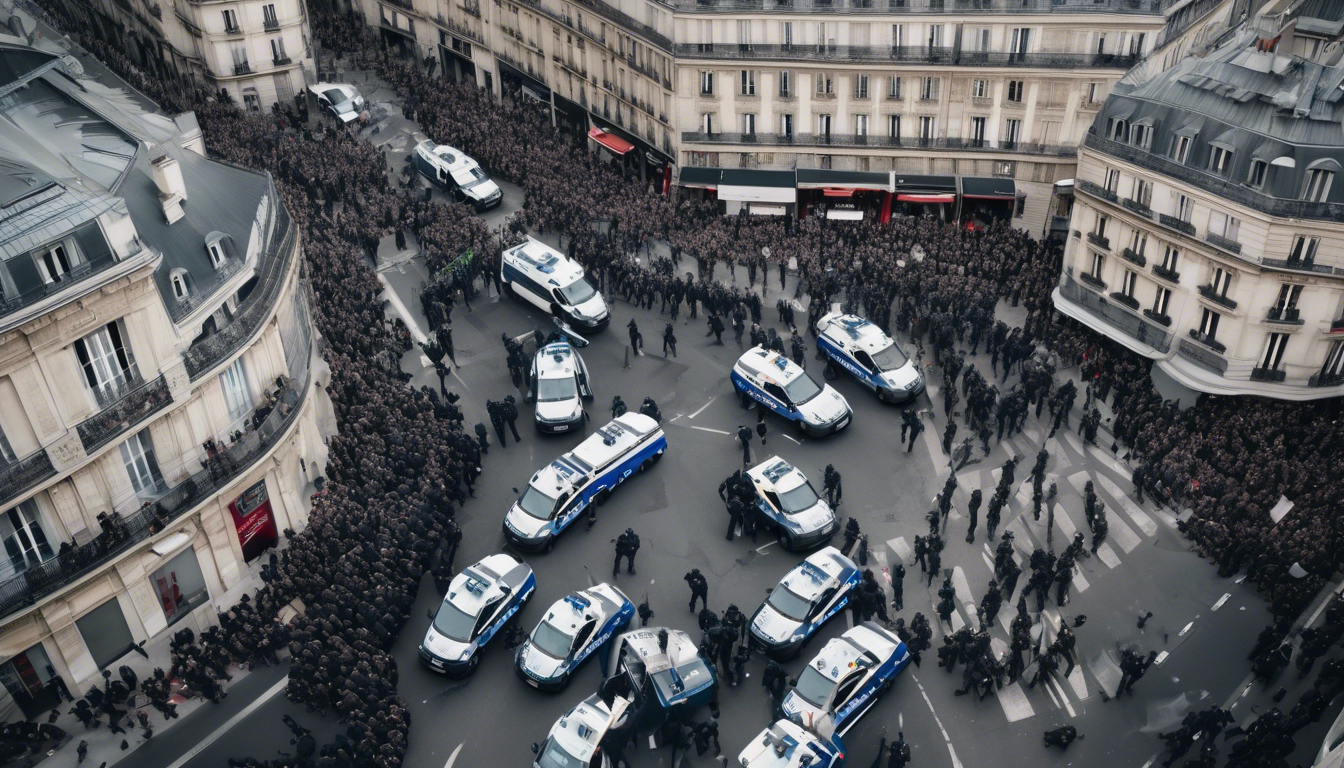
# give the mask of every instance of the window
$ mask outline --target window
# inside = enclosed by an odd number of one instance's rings
[[[1177,249],[1169,244],[1165,248],[1162,264],[1162,268],[1171,272],[1176,272],[1178,263],[1179,253]]]
[[[14,462],[16,458],[12,448],[7,439],[2,429],[0,429],[0,468],[5,464]]]
[[[185,271],[179,269],[172,272],[170,276],[170,281],[174,296],[179,301],[185,299],[189,294],[187,283],[187,276]]]
[[[793,41],[793,22],[780,22],[780,39],[783,50],[788,51],[792,49]]]
[[[1019,59],[1023,58],[1027,51],[1029,45],[1030,29],[1026,28],[1014,28],[1011,33],[1010,52],[1013,58]]]
[[[246,376],[243,358],[239,357],[226,369],[219,376],[220,383],[228,413],[231,420],[236,420],[242,417],[252,410],[252,400]]]
[[[227,259],[221,241],[214,241],[207,244],[207,250],[212,265],[215,269],[219,269]]]
[[[1097,40],[1096,53],[1101,54],[1105,53],[1106,34],[1104,32],[1097,35]]]
[[[892,24],[892,44],[893,48],[902,48],[905,44],[905,24]]]
[[[1116,169],[1107,169],[1105,176],[1104,187],[1106,191],[1113,193],[1117,193],[1120,176],[1120,172]]]
[[[1211,149],[1209,164],[1209,170],[1214,173],[1222,175],[1226,175],[1231,166],[1231,160],[1233,155],[1232,151],[1223,147],[1214,145]]]
[[[1323,168],[1310,168],[1307,172],[1307,176],[1302,195],[1302,199],[1309,202],[1322,202],[1326,200],[1332,186],[1334,171]]]
[[[713,125],[714,114],[710,113],[703,113],[701,117],[701,122],[702,132],[706,134],[714,134]]]
[[[818,159],[818,164],[819,168],[828,170],[832,168],[833,160],[831,155],[821,155]]]
[[[1277,371],[1280,367],[1288,338],[1288,334],[1282,333],[1269,333],[1266,337],[1265,349],[1260,362],[1260,368],[1270,371]]]
[[[1111,123],[1110,138],[1115,141],[1125,143],[1129,141],[1129,125],[1127,121],[1123,119],[1112,119]]]
[[[868,135],[869,119],[869,115],[855,115],[855,135],[859,137],[865,137]]]
[[[983,79],[976,79],[972,81],[971,94],[973,98],[982,99],[988,97],[988,81]]]
[[[1132,199],[1136,202],[1145,207],[1150,207],[1153,187],[1152,182],[1147,180],[1136,177],[1134,181]]]
[[[131,650],[133,639],[118,600],[113,597],[74,622],[96,666],[102,668],[108,667]]]
[[[901,78],[894,76],[888,78],[887,99],[899,100],[901,97]]]
[[[1208,308],[1202,308],[1202,316],[1199,328],[1199,332],[1205,341],[1215,341],[1220,318],[1220,314]]]
[[[744,113],[740,115],[741,131],[744,135],[751,136],[755,135],[756,131],[756,114],[752,113]]]
[[[748,20],[737,20],[738,43],[740,51],[749,51],[752,49],[751,30],[751,22]]]
[[[975,52],[986,52],[990,51],[991,45],[991,28],[966,29],[964,39],[966,42],[966,49]]]
[[[1136,281],[1136,273],[1130,270],[1126,269],[1122,277],[1121,294],[1132,299],[1134,298],[1134,292]]]
[[[1131,33],[1129,40],[1129,55],[1133,57],[1141,55],[1144,50],[1144,45],[1146,33],[1138,32],[1140,33]]]
[[[901,137],[901,115],[888,115],[887,123],[888,129],[888,137],[894,141],[899,142]]]
[[[278,26],[278,21],[274,4],[268,4],[263,6],[264,24],[268,27]]]
[[[1188,135],[1179,135],[1172,138],[1170,158],[1176,162],[1183,163],[1187,160],[1192,138]]]
[[[781,127],[780,131],[783,136],[790,137],[794,136],[794,116],[791,114],[784,114],[780,115]]]
[[[974,146],[983,146],[985,139],[985,130],[987,121],[985,117],[971,117],[971,132],[970,139]]]
[[[1320,372],[1320,379],[1337,384],[1339,378],[1344,377],[1344,340],[1338,340],[1332,342]]]
[[[834,34],[836,27],[833,23],[829,25],[825,22],[818,22],[816,25],[816,35],[818,50],[823,52],[828,48],[834,52],[836,45]]]
[[[828,96],[833,94],[833,76],[829,73],[815,73],[814,78],[816,85],[816,94],[819,96]]]
[[[1177,218],[1182,221],[1188,223],[1192,220],[1194,203],[1193,199],[1186,195],[1180,194],[1177,199]]]
[[[1148,238],[1147,234],[1140,230],[1135,229],[1132,235],[1131,244],[1131,249],[1136,254],[1141,256],[1144,255]]]
[[[1162,286],[1158,286],[1156,295],[1152,310],[1154,314],[1164,317],[1168,315],[1169,302],[1172,294],[1171,290]]]
[[[1009,80],[1007,84],[1007,99],[1009,102],[1020,103],[1024,100],[1024,81],[1020,80]]]
[[[940,24],[930,25],[927,41],[928,47],[932,49],[936,48],[940,48],[944,46],[944,27]]]
[[[1151,144],[1153,132],[1153,126],[1149,123],[1143,122],[1132,125],[1131,134],[1131,142],[1134,146],[1142,148],[1146,150],[1151,148]]]
[[[744,96],[756,96],[756,73],[752,70],[740,70],[740,94]]]
[[[714,92],[714,71],[700,71],[700,93],[703,95],[712,95]]]
[[[53,550],[40,522],[35,502],[30,499],[9,510],[0,515],[0,534],[3,538],[11,574],[21,573],[31,567],[49,559],[53,556]]]
[[[150,434],[147,428],[133,435],[121,443],[120,450],[124,465],[136,494],[142,497],[159,495],[163,488],[163,483],[154,452]]]
[[[270,44],[272,49],[273,59],[277,63],[287,59],[285,52],[283,38],[277,37],[270,40]]]
[[[1096,217],[1093,232],[1093,234],[1100,238],[1106,238],[1106,230],[1108,223],[1108,217],[1104,214],[1098,213]]]
[[[869,96],[869,76],[864,74],[854,76],[854,82],[853,97],[856,99],[867,99]]]
[[[73,345],[89,386],[100,399],[104,396],[113,396],[137,376],[133,355],[124,342],[124,325],[120,319],[102,327],[82,339],[76,340]]]
[[[921,92],[920,96],[922,100],[930,101],[938,99],[940,79],[935,77],[925,77],[922,81]]]
[[[829,139],[831,134],[832,116],[828,114],[818,114],[816,117],[816,134]]]
[[[48,285],[58,283],[78,263],[72,260],[71,252],[64,243],[57,243],[39,252],[36,259],[43,281]]]
[[[1213,273],[1210,284],[1213,293],[1217,296],[1226,298],[1232,276],[1232,272],[1221,267],[1215,267]]]
[[[1214,211],[1210,215],[1208,232],[1229,241],[1236,241],[1239,236],[1240,219],[1221,212]]]
[[[1105,257],[1100,252],[1092,251],[1092,256],[1091,263],[1088,274],[1097,281],[1101,281],[1104,268]]]
[[[236,12],[233,10],[223,10],[222,14],[226,31],[238,31],[239,29]]]
[[[790,97],[792,91],[791,86],[791,74],[789,70],[782,70],[779,74],[779,96],[783,98]]]
[[[1248,184],[1253,187],[1258,188],[1262,187],[1265,181],[1267,173],[1268,163],[1261,159],[1253,159],[1251,162],[1247,180]]]
[[[935,119],[930,116],[920,116],[920,137],[921,141],[926,142],[932,141],[935,137]]]
[[[208,601],[209,596],[194,548],[189,547],[152,574],[150,579],[169,625],[181,620],[193,610]]]
[[[1302,264],[1310,265],[1314,263],[1314,258],[1319,242],[1319,238],[1302,236],[1295,236],[1292,248],[1289,254],[1288,261],[1291,265]]]
[[[1274,307],[1280,310],[1296,309],[1302,290],[1302,284],[1282,284]]]
[[[1087,84],[1087,95],[1086,104],[1096,104],[1100,102],[1100,92],[1101,84],[1099,83],[1093,82]]]

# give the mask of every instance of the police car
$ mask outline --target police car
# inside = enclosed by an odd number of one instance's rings
[[[846,370],[862,383],[876,392],[880,400],[892,403],[903,403],[916,397],[924,391],[925,384],[918,367],[889,336],[876,325],[856,315],[834,312],[824,316],[818,323],[817,347],[834,364]]]
[[[845,399],[829,385],[819,384],[805,371],[788,358],[758,345],[744,353],[733,367],[730,378],[743,406],[748,407],[754,399],[786,419],[795,422],[805,434],[819,436],[833,433],[850,424],[852,413]]]
[[[839,768],[845,758],[844,745],[838,736],[824,738],[789,720],[781,719],[765,729],[742,750],[738,757],[739,764],[745,768]]]
[[[532,568],[510,554],[494,554],[466,568],[453,579],[447,593],[421,643],[419,653],[422,662],[434,671],[457,674],[473,672],[479,663],[481,650],[531,597],[537,585]]]
[[[784,576],[750,620],[750,640],[772,657],[779,659],[795,657],[806,641],[827,621],[847,605],[860,580],[859,568],[835,547],[829,546],[812,554]]]
[[[582,591],[571,593],[552,605],[527,640],[518,649],[515,659],[515,670],[526,682],[542,690],[559,690],[567,684],[573,672],[609,639],[628,625],[635,612],[634,604],[616,587],[604,583]]]
[[[320,108],[329,112],[343,123],[348,123],[359,117],[365,107],[366,103],[364,98],[356,87],[350,84],[330,83],[316,83],[308,88],[315,98]]]
[[[536,402],[535,423],[539,431],[550,433],[564,432],[582,428],[584,419],[583,400],[591,400],[593,396],[589,386],[588,371],[582,358],[567,340],[561,338],[539,348],[534,356],[530,373],[530,389]]]
[[[419,142],[412,156],[414,165],[422,175],[451,194],[455,199],[471,203],[478,213],[497,206],[502,202],[502,191],[484,172],[476,161],[453,147],[446,145],[436,145],[427,140]]]
[[[597,331],[610,324],[610,311],[602,296],[586,278],[582,267],[543,243],[529,237],[527,242],[504,250],[501,259],[501,279],[505,288],[517,297],[551,313],[555,317],[582,331]]]
[[[839,529],[838,521],[828,504],[819,497],[803,473],[778,456],[774,456],[747,471],[747,475],[753,484],[757,497],[756,509],[768,525],[776,529],[783,547],[792,550],[806,549],[830,539]]]
[[[658,726],[670,716],[685,718],[712,699],[716,678],[713,668],[700,654],[697,645],[686,632],[674,629],[646,627],[623,634],[614,641],[609,660],[604,659],[604,672],[611,668],[613,676],[624,675],[629,683],[632,698],[631,713],[622,723],[638,730]],[[658,636],[666,632],[666,649],[662,647]]]
[[[616,696],[610,708],[596,693],[584,700],[560,718],[551,728],[545,741],[541,744],[532,744],[532,750],[536,756],[532,768],[611,768],[611,762],[602,749],[602,742],[609,730],[614,728],[627,703],[625,699]]]
[[[898,637],[872,622],[866,622],[848,630],[840,637],[829,641],[797,678],[797,683],[787,694],[780,705],[784,716],[822,734],[847,732],[890,686],[896,675],[904,669],[911,657],[905,645]]]
[[[506,539],[516,548],[532,551],[551,548],[557,535],[573,522],[590,505],[604,503],[613,489],[636,472],[646,469],[659,460],[667,449],[666,437],[656,421],[639,413],[626,413],[597,430],[577,446],[536,472],[506,515],[503,526]]]

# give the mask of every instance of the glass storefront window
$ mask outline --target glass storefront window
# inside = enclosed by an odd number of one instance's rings
[[[133,643],[132,636],[118,600],[113,598],[76,620],[75,624],[89,651],[99,669],[107,668],[114,662],[129,651]]]
[[[150,575],[150,580],[169,625],[183,618],[196,608],[208,601],[209,597],[195,550],[188,548]]]

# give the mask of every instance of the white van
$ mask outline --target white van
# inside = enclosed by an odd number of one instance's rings
[[[412,157],[415,167],[421,174],[460,201],[468,202],[479,212],[496,207],[502,202],[502,191],[481,169],[476,161],[453,147],[446,145],[435,145],[427,140],[418,144]]]
[[[811,436],[829,435],[840,430],[850,423],[852,412],[845,399],[829,385],[818,383],[803,369],[785,356],[757,345],[744,353],[735,364],[729,377],[742,405],[746,408],[755,400],[787,420],[794,422],[805,433]]]
[[[501,280],[506,290],[515,296],[549,312],[563,322],[580,329],[591,332],[605,328],[611,321],[610,311],[602,296],[586,278],[582,266],[541,242],[529,237],[526,243],[504,250],[501,261]]]

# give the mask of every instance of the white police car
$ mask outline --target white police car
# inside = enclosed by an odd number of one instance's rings
[[[308,88],[316,100],[320,108],[332,114],[343,123],[349,123],[359,117],[366,105],[366,101],[355,86],[349,84],[333,83],[316,83]]]
[[[419,648],[419,655],[423,663],[434,671],[463,675],[475,670],[479,663],[481,650],[531,597],[536,587],[535,575],[530,567],[512,555],[502,553],[489,556],[466,568],[454,578]]]
[[[845,758],[844,745],[838,736],[824,738],[789,720],[781,719],[765,729],[746,746],[738,756],[738,763],[745,768],[840,768]]]
[[[558,690],[566,686],[574,671],[609,639],[628,625],[635,612],[634,604],[616,587],[603,583],[582,591],[572,593],[553,604],[525,642],[518,648],[515,658],[515,671],[528,683],[542,690]]]
[[[872,622],[865,622],[846,631],[843,635],[828,642],[798,677],[796,685],[787,693],[781,704],[782,715],[822,734],[847,732],[890,686],[896,675],[906,667],[911,657],[905,645],[898,637]]]
[[[602,296],[586,278],[582,266],[570,260],[561,253],[530,237],[526,242],[503,251],[501,261],[501,279],[505,288],[519,298],[547,311],[564,322],[583,331],[597,331],[610,324],[611,313]]]
[[[752,643],[774,658],[791,658],[799,652],[806,641],[827,621],[847,605],[860,581],[860,574],[857,565],[832,545],[810,555],[783,577],[751,618],[749,629]]]
[[[612,669],[612,676],[625,675],[637,708],[625,724],[640,729],[660,725],[668,716],[687,717],[702,705],[712,700],[716,679],[713,667],[702,657],[696,644],[686,632],[674,629],[646,627],[620,635],[613,643],[609,659],[603,669]],[[659,639],[665,633],[666,647]]]
[[[530,390],[535,401],[535,424],[539,431],[550,433],[564,432],[582,428],[584,417],[583,401],[592,399],[587,367],[581,357],[569,342],[562,337],[539,348],[534,355],[530,372]]]
[[[818,323],[817,347],[834,364],[846,370],[865,385],[876,392],[880,400],[892,403],[902,403],[914,398],[924,391],[925,384],[918,367],[889,336],[875,324],[856,315],[834,312],[824,316]]]
[[[658,423],[648,416],[636,413],[626,413],[598,429],[572,450],[536,472],[506,515],[503,526],[506,539],[516,548],[532,551],[551,548],[558,534],[571,524],[591,504],[603,504],[614,488],[635,473],[653,465],[667,449],[667,440]]]
[[[757,497],[756,509],[770,527],[775,528],[784,547],[790,550],[808,549],[829,539],[840,529],[835,515],[827,503],[819,497],[803,473],[778,456],[773,456],[748,470],[747,475],[753,484]]]
[[[427,140],[419,143],[411,157],[415,167],[425,177],[451,194],[455,199],[470,203],[479,212],[498,206],[502,201],[502,193],[498,185],[487,176],[476,161],[459,150],[447,145],[437,145]]]
[[[788,358],[758,345],[744,353],[734,365],[730,378],[743,406],[748,407],[754,399],[786,419],[795,422],[805,434],[819,436],[833,433],[850,424],[852,413],[845,399],[829,385],[819,384],[805,371]]]
[[[532,750],[536,756],[532,768],[611,768],[611,762],[602,748],[602,740],[621,718],[628,703],[625,699],[616,696],[610,708],[596,693],[585,699],[564,715],[552,726],[543,744],[532,744]]]

